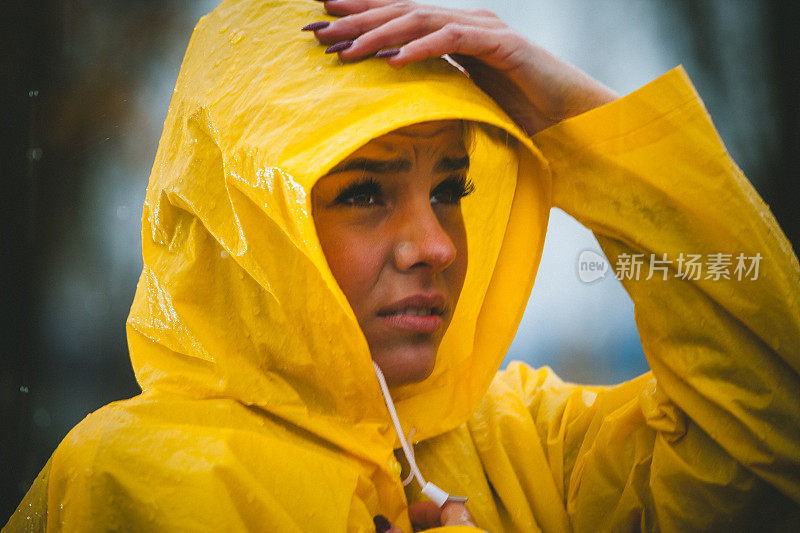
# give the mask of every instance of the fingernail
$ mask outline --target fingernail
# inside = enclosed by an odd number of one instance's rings
[[[399,54],[400,53],[400,49],[394,48],[396,49],[389,49],[380,51],[375,54],[374,57],[379,58],[386,58],[395,56]]]
[[[388,519],[382,515],[379,514],[374,516],[373,520],[375,527],[377,533],[385,533],[390,530],[392,526]]]
[[[316,31],[328,27],[331,23],[328,21],[319,21],[307,25],[302,28],[301,27],[301,31]]]
[[[343,41],[336,43],[325,50],[325,53],[328,54],[339,52],[348,48],[352,46],[354,41],[350,40],[346,41]]]

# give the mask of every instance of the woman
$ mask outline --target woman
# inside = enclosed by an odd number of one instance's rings
[[[81,422],[61,443],[10,522],[7,529],[148,530],[382,531],[457,526],[495,531],[764,528],[796,525],[800,500],[800,319],[797,260],[767,209],[726,154],[693,88],[679,68],[617,102],[609,90],[515,35],[493,16],[374,0],[331,0],[322,4],[302,0],[274,2],[224,2],[196,27],[176,85],[148,189],[142,221],[144,267],[128,322],[130,354],[142,395],[104,407]],[[551,371],[514,364],[495,374],[520,321],[536,273],[551,205],[560,207],[594,231],[612,263],[626,254],[652,254],[672,265],[661,275],[622,280],[636,306],[639,330],[652,372],[616,387],[581,387],[561,382]],[[681,253],[760,257],[758,276],[687,276]],[[460,69],[439,57],[451,53]]]

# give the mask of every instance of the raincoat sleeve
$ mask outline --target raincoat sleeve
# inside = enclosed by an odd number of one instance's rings
[[[684,70],[680,66],[630,95],[541,132],[532,138],[550,163],[553,180],[553,203],[594,232],[611,266],[634,302],[636,323],[652,373],[616,387],[579,387],[561,382],[547,368],[537,371],[515,363],[494,382],[495,396],[513,390],[523,401],[539,434],[543,454],[554,477],[552,499],[563,499],[570,524],[577,530],[612,528],[682,531],[732,526],[737,530],[750,519],[753,526],[800,524],[800,423],[800,271],[795,254],[767,207],[729,156]],[[701,263],[702,271],[689,270],[689,258]],[[627,267],[642,262],[638,273]]]

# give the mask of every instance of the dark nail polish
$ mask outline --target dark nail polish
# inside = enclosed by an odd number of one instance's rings
[[[376,53],[374,57],[379,58],[386,58],[395,56],[399,54],[400,53],[400,49],[389,49],[380,51]]]
[[[328,54],[339,52],[348,48],[351,47],[354,41],[349,40],[347,41],[342,41],[334,44],[329,47],[325,50],[325,53]]]
[[[388,519],[382,515],[374,515],[373,521],[376,529],[376,533],[384,533],[390,530],[392,526]]]
[[[319,21],[307,25],[302,28],[301,27],[301,31],[316,31],[328,27],[331,23],[328,21]]]

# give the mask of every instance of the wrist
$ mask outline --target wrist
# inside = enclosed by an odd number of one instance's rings
[[[620,98],[615,92],[576,67],[552,54],[544,48],[528,43],[530,48],[524,64],[511,75],[545,125],[542,129]]]

